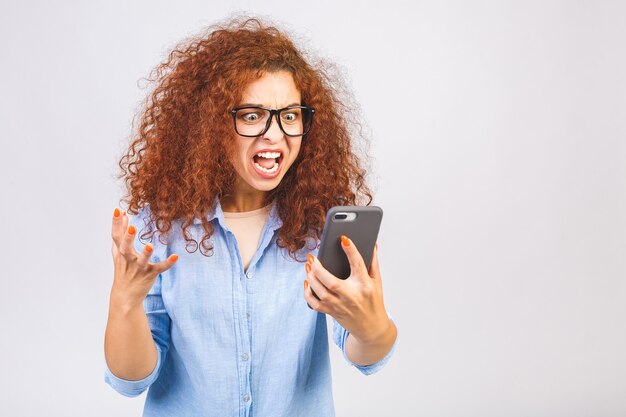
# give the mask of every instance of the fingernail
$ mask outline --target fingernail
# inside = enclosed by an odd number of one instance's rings
[[[378,243],[375,244],[376,250],[378,250]]]
[[[115,218],[119,217],[120,215],[120,210],[117,208],[116,207],[113,214]]]
[[[307,264],[306,262],[305,267],[306,271],[308,274],[311,270],[311,267],[308,262]]]
[[[134,235],[136,233],[136,229],[134,225],[130,225],[128,228],[128,233],[132,235]]]
[[[348,247],[350,244],[350,242],[348,238],[344,235],[342,235],[341,238],[342,244],[344,247]]]
[[[314,258],[313,255],[309,254],[308,253],[307,258],[308,262],[311,264],[315,263],[314,262]]]
[[[124,216],[126,215],[126,211],[124,209],[124,212],[123,210],[121,214]]]
[[[146,252],[151,252],[149,253],[153,252],[153,248],[152,245],[148,244],[145,247]]]
[[[178,260],[178,256],[177,254],[173,254],[167,259],[171,262],[176,262]]]

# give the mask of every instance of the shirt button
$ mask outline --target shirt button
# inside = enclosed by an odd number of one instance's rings
[[[250,397],[247,393],[246,395],[244,395],[243,399],[246,403],[247,402],[250,400]]]
[[[249,272],[245,272],[247,273],[245,274],[248,279],[250,279],[254,276],[253,275],[251,271],[247,271]]]
[[[249,354],[245,353],[241,355],[241,359],[244,361],[247,361],[248,359],[248,355]]]

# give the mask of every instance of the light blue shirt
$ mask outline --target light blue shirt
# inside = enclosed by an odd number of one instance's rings
[[[158,231],[152,241],[155,249],[150,260],[157,263],[173,253],[180,255],[177,264],[158,276],[143,303],[158,353],[157,365],[151,374],[141,380],[131,381],[115,377],[105,364],[105,380],[113,389],[126,396],[134,398],[149,388],[142,416],[197,417],[241,417],[334,416],[326,315],[309,308],[303,295],[303,282],[306,277],[303,262],[297,262],[275,243],[282,222],[277,214],[277,205],[273,203],[256,251],[245,273],[235,236],[227,227],[218,198],[215,207],[207,217],[214,225],[214,233],[210,239],[214,246],[213,256],[205,257],[199,252],[187,253],[179,221],[173,222],[167,245],[158,242]],[[384,358],[374,364],[363,366],[352,364],[344,352],[348,332],[333,318],[333,341],[341,350],[347,363],[366,375],[379,371],[388,361],[394,352],[397,340]],[[143,208],[129,223],[136,225],[138,238],[142,235],[149,208]],[[199,218],[188,229],[199,243],[204,232]],[[297,256],[305,262],[307,253],[317,254],[317,249],[311,250],[305,246]],[[140,252],[146,242],[136,238],[134,247]]]

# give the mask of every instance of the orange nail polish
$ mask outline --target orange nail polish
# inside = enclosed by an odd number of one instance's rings
[[[350,242],[348,238],[344,235],[342,235],[341,238],[342,244],[344,247],[348,247],[350,244]]]
[[[115,218],[119,217],[120,215],[120,210],[117,208],[116,207],[113,214]]]
[[[146,252],[150,252],[149,253],[153,252],[153,248],[152,245],[148,244],[145,247]]]
[[[308,262],[307,264],[306,262],[305,267],[306,271],[308,274],[311,270],[311,267]]]
[[[171,262],[176,262],[178,260],[178,256],[177,254],[173,254],[167,259]]]
[[[309,254],[308,253],[307,258],[308,262],[311,264],[315,263],[314,262],[314,258],[313,255]]]
[[[134,225],[130,225],[128,228],[128,233],[132,235],[134,235],[136,233],[136,229]]]

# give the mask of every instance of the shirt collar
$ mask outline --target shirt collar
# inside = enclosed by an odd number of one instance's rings
[[[217,217],[218,222],[222,228],[227,228],[221,204],[218,197],[215,197],[213,208],[207,213],[206,218],[209,223]],[[275,198],[271,203],[271,207],[268,219],[268,227],[273,231],[281,227],[283,223],[278,214],[278,205]],[[200,218],[197,215],[193,220],[193,224],[201,224],[202,222]]]

